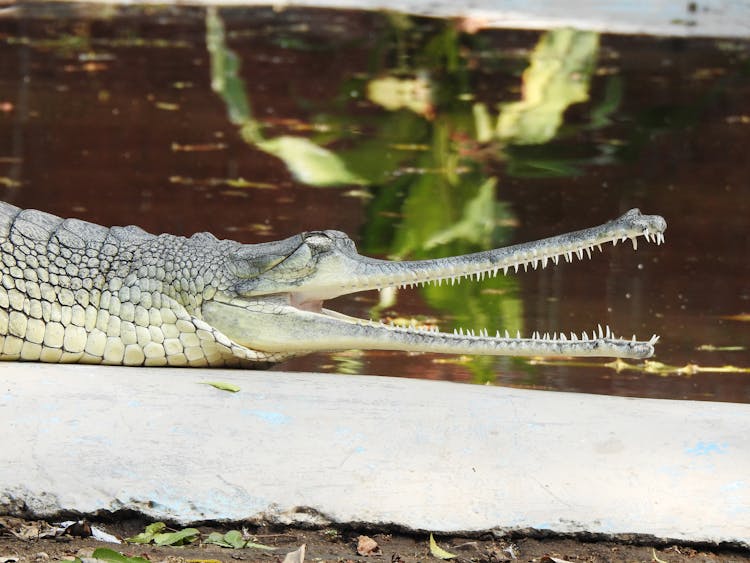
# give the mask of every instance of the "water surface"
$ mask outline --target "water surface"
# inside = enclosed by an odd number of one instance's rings
[[[152,232],[187,234],[205,230],[246,243],[273,240],[306,230],[331,228],[346,231],[366,254],[404,258],[442,256],[544,237],[604,222],[633,207],[667,217],[666,247],[619,245],[588,261],[449,288],[401,291],[390,302],[373,292],[338,299],[331,307],[356,316],[408,321],[412,317],[436,322],[443,328],[589,331],[601,321],[620,333],[662,337],[653,363],[615,366],[606,360],[542,362],[511,358],[463,358],[383,352],[316,354],[283,363],[277,369],[381,374],[624,395],[750,401],[750,278],[748,230],[750,183],[750,42],[723,40],[684,40],[611,36],[571,31],[470,30],[458,23],[370,13],[263,9],[124,9],[59,5],[51,7],[29,6],[19,16],[0,19],[0,196],[13,204],[107,224],[136,224]]]

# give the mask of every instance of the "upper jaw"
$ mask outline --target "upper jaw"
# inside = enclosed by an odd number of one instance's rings
[[[330,299],[341,295],[368,290],[448,282],[452,284],[464,278],[482,279],[486,276],[493,276],[523,269],[545,267],[550,263],[558,263],[561,257],[570,262],[575,256],[581,261],[584,256],[591,257],[593,250],[601,250],[603,244],[623,242],[629,239],[636,249],[638,237],[657,244],[663,243],[666,223],[662,217],[654,215],[642,215],[638,209],[632,209],[617,219],[602,225],[536,241],[467,255],[427,260],[396,262],[365,257],[348,248],[343,252],[321,257],[313,272],[303,279],[295,280],[282,290],[290,292],[297,303],[302,303]]]

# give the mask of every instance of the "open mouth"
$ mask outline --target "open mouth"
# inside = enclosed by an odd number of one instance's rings
[[[339,296],[368,290],[415,287],[430,284],[455,284],[466,279],[480,281],[488,277],[543,268],[561,261],[571,262],[591,257],[608,243],[615,245],[630,240],[634,249],[638,249],[638,238],[659,245],[663,243],[666,223],[662,217],[631,210],[619,218],[599,226],[513,246],[447,258],[398,262],[359,256],[347,236],[334,231],[317,232],[308,236],[300,247],[312,260],[303,279],[297,279],[281,270],[274,273],[279,281],[273,291],[264,289],[261,295],[247,295],[234,302],[233,312],[221,313],[221,322],[230,326],[220,328],[246,347],[271,353],[294,355],[315,351],[330,351],[352,349],[371,349],[476,355],[555,356],[591,356],[645,358],[653,355],[658,336],[643,340],[616,336],[609,327],[598,325],[589,333],[535,332],[526,336],[497,331],[456,329],[452,332],[443,332],[433,325],[415,325],[408,326],[356,318],[325,308],[325,301]],[[278,267],[298,270],[303,260],[285,260]]]

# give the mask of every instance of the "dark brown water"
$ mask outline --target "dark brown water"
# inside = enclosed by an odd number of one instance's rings
[[[375,292],[338,299],[332,308],[361,317],[437,319],[441,326],[531,331],[588,330],[598,322],[608,323],[619,333],[662,336],[654,362],[617,370],[605,361],[541,363],[523,359],[460,358],[376,352],[311,355],[281,364],[279,369],[381,374],[637,396],[750,402],[750,228],[750,42],[722,40],[681,40],[488,30],[468,35],[453,23],[362,13],[307,11],[167,9],[127,12],[116,8],[28,7],[0,19],[0,198],[18,205],[107,224],[137,224],[150,231],[186,234],[204,230],[248,243],[272,240],[305,230],[331,228],[349,232],[363,253],[406,257],[438,256],[539,238],[604,222],[633,207],[668,218],[667,245],[616,246],[592,260],[451,289],[403,292],[378,312]],[[516,129],[500,127],[514,113],[509,104],[537,87],[525,70],[533,59],[550,80],[540,89],[547,104]],[[565,64],[551,71],[539,42],[549,41]],[[307,158],[315,146],[325,148],[324,157]]]

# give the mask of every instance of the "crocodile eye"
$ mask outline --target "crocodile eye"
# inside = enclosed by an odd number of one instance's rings
[[[317,251],[323,251],[330,250],[333,246],[333,240],[328,235],[323,232],[311,232],[306,235],[305,240],[305,244],[309,247]]]

